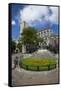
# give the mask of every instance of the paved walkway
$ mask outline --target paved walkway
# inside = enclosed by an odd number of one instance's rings
[[[58,73],[58,66],[56,69],[48,71],[38,71],[40,72],[36,71],[28,71],[18,67],[16,69],[12,70],[12,85],[15,86],[25,85],[29,85],[42,84],[49,84],[58,83],[58,76],[59,78]],[[14,55],[13,55],[12,59],[12,63],[15,57],[16,56],[18,55]],[[38,54],[37,53],[38,58],[39,56],[43,56],[44,55]],[[20,58],[21,54],[18,54],[19,59],[20,61]],[[49,53],[46,53],[48,54],[44,54],[48,56]],[[32,56],[36,56],[34,53]],[[50,55],[52,55],[51,53]]]
[[[22,69],[16,68],[16,69],[12,71],[12,79],[13,77],[12,81],[13,79],[12,84],[13,86],[26,85],[39,84],[49,84],[58,83],[58,69],[56,69],[49,71],[43,71],[37,72],[33,71],[29,71]]]

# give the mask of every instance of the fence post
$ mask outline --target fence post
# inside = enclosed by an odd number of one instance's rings
[[[26,65],[26,69],[28,70],[28,65]]]
[[[37,71],[39,71],[39,66],[37,66]]]
[[[20,64],[20,67],[22,67],[22,61]]]
[[[50,70],[50,65],[48,65],[48,70]]]
[[[55,67],[56,69],[56,65],[55,63]]]

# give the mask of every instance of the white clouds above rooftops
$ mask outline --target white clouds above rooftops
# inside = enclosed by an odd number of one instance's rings
[[[30,23],[38,20],[38,21],[42,22],[43,20],[48,21],[55,24],[58,24],[58,7],[44,6],[35,6],[29,5],[31,6],[27,6],[22,9],[24,10],[20,10],[20,16],[22,20],[23,21],[27,21],[25,22]]]

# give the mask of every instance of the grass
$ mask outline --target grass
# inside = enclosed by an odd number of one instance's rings
[[[20,61],[20,67],[25,68],[23,69],[31,70],[36,71],[34,70],[39,71],[50,70],[56,68],[56,60],[53,58],[39,58],[29,57],[31,58],[26,58]]]

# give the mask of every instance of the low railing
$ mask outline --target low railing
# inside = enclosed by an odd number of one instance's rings
[[[39,71],[43,71],[46,70],[44,71],[49,70],[56,68],[56,64],[48,65],[35,66],[30,65],[26,65],[21,63],[20,67],[26,69],[26,70]]]

